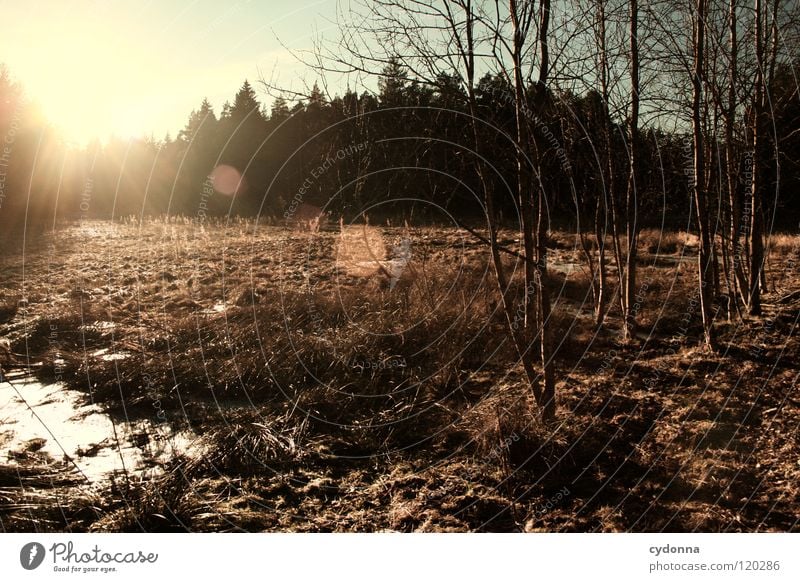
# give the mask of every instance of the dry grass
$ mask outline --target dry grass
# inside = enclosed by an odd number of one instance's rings
[[[670,254],[678,254],[687,250],[696,250],[699,242],[697,235],[685,232],[664,231],[657,229],[643,229],[639,235],[639,248],[653,255]]]
[[[652,228],[646,228],[641,230],[638,236],[638,251],[654,255],[669,255],[694,252],[698,249],[699,240],[696,234],[680,231],[663,230]],[[582,249],[582,243],[578,234],[561,232],[549,233],[549,247],[565,251]],[[598,247],[597,240],[594,233],[585,234],[585,242],[591,251],[597,251]],[[608,234],[604,242],[609,258],[613,253],[613,238]],[[620,235],[620,246],[623,251],[628,247],[627,236]]]
[[[767,242],[767,246],[770,252],[780,257],[783,257],[800,253],[800,235],[794,234],[778,233],[769,235]]]
[[[81,487],[82,478],[65,465],[53,463],[48,459],[36,459],[30,456],[21,465],[19,461],[13,464],[0,464],[0,532],[33,532],[84,531],[102,515],[100,496],[94,491]]]
[[[112,531],[254,530],[309,531],[625,530],[754,529],[766,518],[768,530],[791,528],[797,467],[786,462],[798,445],[789,428],[800,416],[792,392],[797,341],[786,337],[799,306],[793,300],[768,305],[775,324],[765,332],[757,321],[719,328],[726,353],[698,353],[698,314],[684,321],[696,282],[695,264],[670,255],[692,252],[693,234],[646,231],[640,236],[643,256],[638,281],[645,284],[638,319],[650,342],[619,343],[617,303],[611,299],[608,324],[596,334],[591,325],[590,282],[573,234],[553,233],[552,263],[579,265],[571,270],[551,269],[547,282],[553,297],[552,333],[557,349],[559,416],[555,426],[539,424],[529,390],[506,340],[485,249],[453,232],[439,229],[380,229],[367,237],[372,257],[362,258],[349,240],[344,265],[337,263],[337,232],[302,233],[241,222],[198,229],[187,223],[153,222],[112,227],[104,224],[58,232],[60,254],[26,256],[29,291],[22,308],[16,291],[2,297],[0,321],[10,354],[24,354],[42,381],[64,380],[114,413],[152,415],[156,400],[174,424],[191,426],[201,437],[201,456],[172,459],[158,478],[141,484],[116,480],[99,498],[76,497],[70,524],[55,519],[48,505],[67,483],[51,483],[47,465],[31,466],[27,492],[41,489],[38,510],[57,529]],[[0,470],[0,515],[7,530],[33,527],[24,517],[25,497],[10,473]],[[412,257],[393,281],[390,251],[409,235],[415,240]],[[796,237],[774,238],[773,254],[794,252]],[[758,358],[739,345],[746,335],[765,347]],[[5,286],[18,289],[18,271],[3,269]],[[755,454],[774,480],[764,483],[751,457]],[[518,268],[510,292],[519,298],[524,290]],[[785,287],[798,279],[795,271],[784,276]],[[743,383],[736,382],[739,369],[748,371]],[[761,380],[770,382],[769,394],[759,389]],[[739,498],[754,499],[739,511]]]

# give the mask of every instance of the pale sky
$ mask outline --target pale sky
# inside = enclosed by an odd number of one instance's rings
[[[40,106],[45,116],[71,141],[82,145],[95,137],[105,140],[112,134],[123,137],[176,135],[190,113],[207,96],[218,114],[225,100],[231,100],[246,77],[256,89],[262,102],[269,104],[269,99],[258,85],[259,74],[296,89],[301,85],[300,76],[313,83],[314,79],[280,44],[296,49],[310,49],[315,33],[336,34],[329,21],[336,12],[336,0],[60,0],[0,0],[4,26],[0,38],[0,60]]]

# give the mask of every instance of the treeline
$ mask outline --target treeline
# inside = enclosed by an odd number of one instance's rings
[[[486,73],[474,86],[474,100],[481,123],[476,126],[481,151],[475,151],[468,96],[459,75],[440,74],[433,83],[416,80],[398,60],[392,60],[382,69],[377,93],[349,91],[329,99],[315,85],[307,97],[292,103],[278,96],[267,110],[248,81],[219,113],[204,99],[174,139],[112,140],[104,145],[94,143],[83,149],[70,148],[27,102],[6,71],[0,77],[0,130],[5,139],[0,169],[0,224],[50,225],[55,221],[169,213],[191,216],[226,215],[265,216],[278,221],[293,217],[299,208],[313,208],[354,219],[362,212],[376,218],[406,218],[413,212],[418,220],[475,222],[485,218],[481,180],[492,181],[497,219],[514,226],[518,221],[515,144],[516,132],[514,89],[506,75]],[[614,194],[622,208],[628,161],[625,119],[614,119],[599,89],[578,93],[548,88],[546,100],[532,98],[540,88],[530,82],[528,101],[541,105],[525,113],[542,134],[540,173],[535,177],[548,193],[552,224],[564,228],[591,228],[598,195]],[[687,151],[691,158],[691,134],[651,128],[641,131],[638,188],[640,225],[690,229],[692,207],[687,182]],[[774,114],[779,149],[770,144],[765,149],[784,158],[779,182],[773,170],[766,181],[784,193],[798,187],[798,108],[791,70],[777,71],[770,94],[785,106]],[[789,196],[768,197],[762,211],[768,223],[774,215],[784,227],[796,224],[800,203]],[[737,128],[735,185],[745,194],[750,148],[743,127]],[[481,177],[476,171],[476,155],[488,158],[490,170]],[[603,153],[610,135],[613,157],[610,171]],[[724,191],[710,204],[726,204]],[[709,146],[722,152],[723,142]]]

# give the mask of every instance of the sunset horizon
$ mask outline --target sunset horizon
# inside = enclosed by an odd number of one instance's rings
[[[19,83],[34,106],[40,108],[42,121],[57,129],[67,142],[83,147],[95,140],[105,143],[110,139],[162,139],[169,134],[173,139],[191,114],[207,98],[219,113],[246,79],[258,88],[261,80],[285,83],[288,90],[309,73],[289,51],[310,49],[315,35],[325,29],[336,1],[320,0],[303,6],[284,0],[265,6],[245,1],[222,9],[212,0],[194,1],[188,5],[115,3],[111,5],[91,0],[68,4],[54,0],[38,0],[6,7],[7,18],[16,22],[0,41],[1,62],[12,79]],[[262,105],[269,107],[273,98],[261,91]]]

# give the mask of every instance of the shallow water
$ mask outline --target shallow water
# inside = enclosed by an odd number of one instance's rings
[[[118,361],[123,360],[128,358],[131,354],[127,352],[111,352],[108,348],[104,348],[96,351],[91,354],[92,356],[100,358],[105,361]]]
[[[115,422],[97,406],[83,404],[84,395],[61,384],[44,385],[29,379],[11,379],[11,383],[0,382],[0,463],[23,462],[26,455],[44,453],[58,461],[66,461],[93,483],[108,479],[113,472],[125,471],[130,475],[145,477],[159,473],[161,464],[175,453],[190,453],[194,439],[190,433],[175,432],[168,424],[157,419]]]

